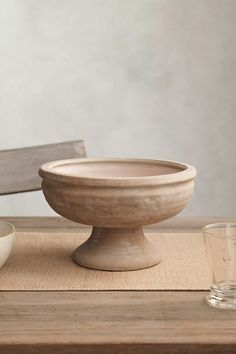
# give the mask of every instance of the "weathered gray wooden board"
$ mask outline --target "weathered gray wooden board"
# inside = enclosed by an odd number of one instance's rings
[[[41,179],[38,175],[38,168],[44,163],[51,161],[70,158],[86,157],[86,152],[84,142],[80,140],[78,141],[66,142],[60,143],[29,147],[17,149],[0,151],[0,195],[20,192],[37,190],[41,189]]]

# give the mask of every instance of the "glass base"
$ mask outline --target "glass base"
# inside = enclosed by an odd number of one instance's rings
[[[226,284],[222,284],[219,286],[213,286],[211,287],[211,291],[209,295],[207,295],[205,299],[208,304],[214,307],[219,309],[230,310],[236,310],[236,289],[235,284],[231,286],[232,285]]]

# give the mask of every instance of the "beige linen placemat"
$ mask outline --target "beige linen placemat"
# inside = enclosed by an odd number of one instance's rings
[[[78,266],[72,262],[70,256],[73,250],[86,239],[88,235],[84,234],[66,233],[38,233],[27,232],[23,233],[18,233],[14,244],[13,251],[8,261],[4,267],[0,269],[0,290],[29,290],[33,291],[66,290],[204,290],[209,288],[209,280],[207,263],[202,235],[198,233],[183,234],[173,233],[167,233],[159,234],[151,233],[147,236],[158,248],[162,258],[162,263],[154,267],[143,270],[127,272],[112,272],[91,270]]]

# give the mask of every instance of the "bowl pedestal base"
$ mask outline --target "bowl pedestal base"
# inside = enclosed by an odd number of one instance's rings
[[[148,241],[143,232],[143,227],[123,228],[108,228],[94,227],[91,234],[87,241],[74,250],[72,257],[73,261],[77,264],[84,267],[98,270],[115,271],[123,271],[143,269],[151,267],[160,263],[160,258],[153,244]]]

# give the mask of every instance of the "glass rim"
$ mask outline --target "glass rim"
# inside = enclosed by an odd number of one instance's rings
[[[216,234],[215,235],[214,230],[219,229],[228,229],[235,228],[236,230],[236,223],[234,222],[227,222],[225,223],[215,223],[209,224],[207,225],[202,228],[202,232],[209,235],[214,237],[225,238],[230,239],[228,238],[235,239],[236,239],[236,234],[234,235],[227,235],[223,234],[223,235]]]

